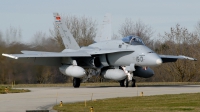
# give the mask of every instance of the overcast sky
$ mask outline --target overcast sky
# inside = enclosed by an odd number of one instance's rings
[[[191,31],[193,31],[195,26],[200,19],[200,0],[0,0],[0,31],[4,34],[10,26],[21,29],[22,33],[23,40],[28,41],[33,37],[35,33],[40,31],[46,33],[46,35],[49,35],[49,29],[53,29],[53,12],[57,12],[66,15],[72,15],[81,16],[85,15],[86,17],[90,17],[97,21],[98,24],[101,24],[103,20],[103,16],[107,13],[110,13],[112,16],[112,23],[113,33],[117,34],[120,27],[124,22],[126,18],[130,18],[134,21],[140,20],[146,24],[152,27],[155,32],[154,35],[156,37],[158,33],[164,34],[162,33],[166,32],[164,31],[169,32],[170,28],[175,26],[178,22],[182,26],[187,28]]]

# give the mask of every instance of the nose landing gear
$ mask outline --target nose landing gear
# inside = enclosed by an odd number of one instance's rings
[[[129,84],[131,84],[131,87],[135,87],[136,85],[135,86],[136,81],[137,80],[133,79],[129,81],[127,77],[126,79],[119,81],[121,87],[129,87]]]
[[[124,71],[127,75],[127,77],[123,80],[119,81],[121,87],[128,87],[129,86],[129,82],[131,82],[131,87],[135,87],[136,80],[133,78],[133,72],[130,72],[125,69],[125,67],[120,67],[120,69],[124,70]]]
[[[119,81],[121,87],[128,87],[129,85],[129,83],[128,78],[124,78],[126,79]]]

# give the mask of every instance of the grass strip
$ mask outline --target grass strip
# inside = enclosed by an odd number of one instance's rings
[[[0,94],[14,93],[19,93],[30,92],[30,90],[26,89],[19,89],[11,88],[11,86],[0,86]]]
[[[59,112],[89,112],[91,107],[93,107],[94,111],[95,112],[200,112],[200,93],[194,93],[190,94],[181,94],[165,95],[147,96],[129,97],[119,98],[105,99],[93,101],[87,101],[85,106],[85,102],[69,103],[64,103],[62,107],[59,105],[54,106],[53,109],[57,110]]]

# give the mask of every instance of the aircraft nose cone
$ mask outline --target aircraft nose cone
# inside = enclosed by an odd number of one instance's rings
[[[157,59],[156,62],[156,64],[160,65],[161,63],[162,65],[162,60],[161,59]]]

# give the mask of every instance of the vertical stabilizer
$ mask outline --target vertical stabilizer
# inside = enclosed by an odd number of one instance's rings
[[[55,24],[58,29],[64,44],[65,48],[68,49],[72,49],[77,50],[75,49],[80,49],[80,48],[78,44],[67,27],[67,26],[63,21],[58,13],[53,13],[53,15],[55,20]]]
[[[101,30],[97,35],[95,38],[96,43],[97,42],[101,41],[110,40],[112,39],[111,34],[112,33],[111,28],[111,14],[107,13],[104,17],[103,23],[100,30]]]

